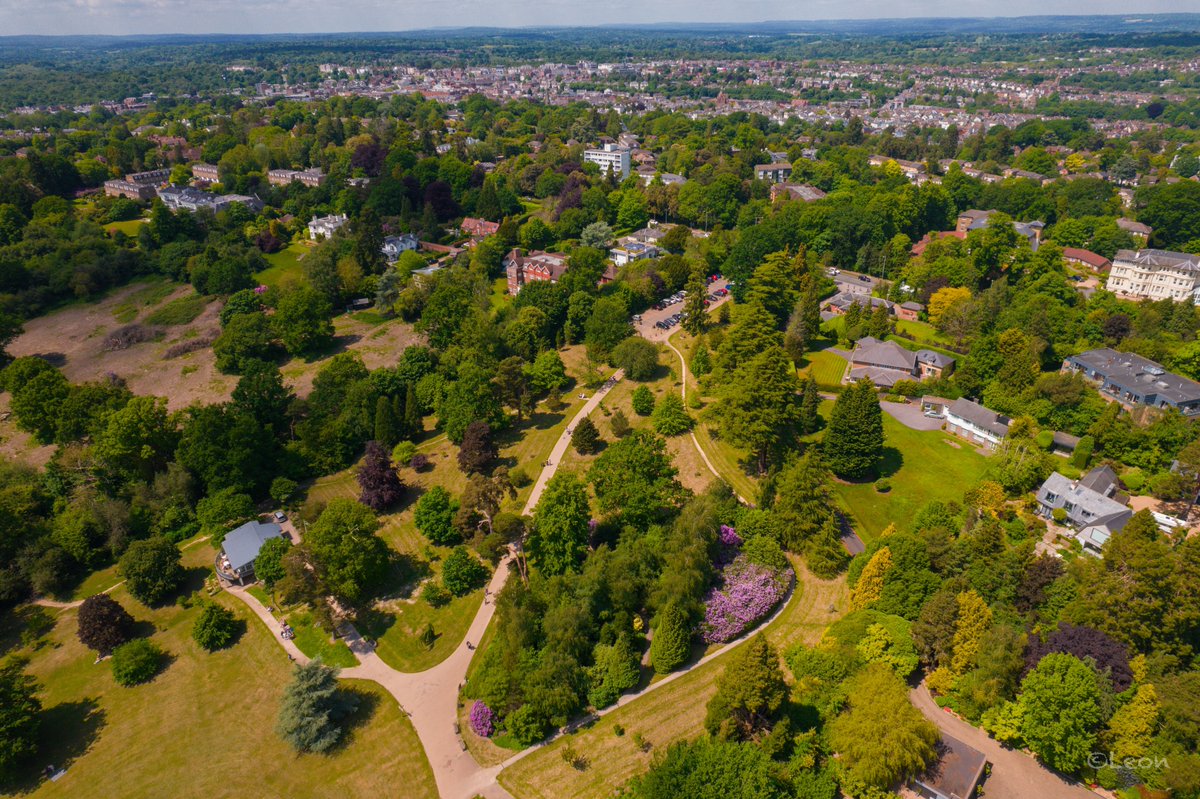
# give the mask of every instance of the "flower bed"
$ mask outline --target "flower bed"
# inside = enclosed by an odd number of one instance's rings
[[[788,584],[789,575],[761,565],[749,562],[744,555],[738,554],[723,567],[717,583],[708,593],[705,599],[705,616],[700,629],[704,643],[726,643],[736,638],[767,616],[785,595]]]
[[[469,716],[469,721],[472,731],[478,735],[486,738],[491,737],[494,731],[494,713],[483,701],[475,701],[472,707]]]

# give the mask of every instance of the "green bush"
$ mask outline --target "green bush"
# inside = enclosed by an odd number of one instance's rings
[[[1138,493],[1145,487],[1146,479],[1144,472],[1137,468],[1131,468],[1124,472],[1120,478],[1125,487],[1131,492]]]
[[[886,478],[881,478],[875,481],[874,486],[875,490],[880,493],[886,493],[890,491],[892,487],[890,480]]]
[[[408,465],[417,451],[416,445],[410,441],[400,441],[394,448],[392,452],[392,459],[394,463],[401,465]]]
[[[425,584],[421,592],[421,598],[425,600],[431,607],[438,608],[442,607],[450,602],[453,598],[449,591],[440,583],[432,580]]]
[[[242,624],[232,611],[215,604],[207,603],[193,626],[192,637],[206,651],[213,652],[230,645],[238,636]]]
[[[1063,508],[1056,508],[1052,510],[1052,518],[1056,523],[1061,524],[1065,522],[1067,518],[1067,511]]]
[[[1035,440],[1038,447],[1044,450],[1049,451],[1053,446],[1054,431],[1050,430],[1041,430],[1037,435]]]
[[[114,678],[118,684],[128,687],[150,681],[161,669],[164,653],[160,648],[146,638],[132,640],[116,648],[112,655],[112,669]]]
[[[524,464],[514,467],[509,473],[509,479],[513,486],[517,488],[521,488],[530,485],[533,481],[532,477],[529,475],[528,470]]]
[[[679,435],[691,429],[693,421],[685,409],[681,398],[675,394],[669,394],[662,399],[654,409],[652,417],[655,429],[660,435],[667,436]]]
[[[442,575],[442,584],[448,591],[456,596],[462,596],[481,586],[488,576],[488,569],[464,546],[457,546],[443,562]]]
[[[655,399],[653,394],[649,388],[643,385],[638,387],[633,393],[631,399],[633,409],[639,416],[648,416],[654,411],[655,405]]]
[[[150,314],[143,320],[145,324],[156,326],[176,326],[188,324],[195,320],[204,310],[207,305],[206,298],[198,294],[192,294],[173,300]]]

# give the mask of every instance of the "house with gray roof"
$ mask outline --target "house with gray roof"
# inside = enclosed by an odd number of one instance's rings
[[[254,579],[254,563],[262,546],[266,541],[283,536],[279,523],[263,523],[253,519],[225,535],[221,550],[216,559],[216,571],[223,580],[231,583],[235,582],[243,585]]]
[[[959,398],[951,403],[946,410],[946,430],[970,441],[994,450],[1008,435],[1010,419],[971,400],[964,398]]]
[[[923,772],[910,780],[910,788],[923,799],[964,799],[975,796],[976,789],[983,776],[987,763],[985,755],[976,749],[952,736],[943,732],[937,747],[938,759]]]
[[[1079,373],[1097,385],[1102,395],[1118,402],[1127,407],[1142,405],[1163,409],[1174,408],[1188,416],[1200,414],[1200,383],[1167,371],[1159,364],[1136,354],[1119,352],[1110,348],[1099,348],[1065,358],[1062,371]]]
[[[1051,519],[1055,510],[1062,509],[1066,515],[1066,523],[1076,530],[1076,537],[1087,551],[1098,553],[1112,534],[1122,529],[1132,516],[1134,512],[1115,498],[1119,484],[1115,472],[1105,465],[1094,469],[1078,481],[1073,481],[1058,472],[1052,473],[1038,490],[1036,495],[1040,515]]]
[[[867,378],[878,387],[889,388],[902,380],[921,380],[931,377],[937,377],[953,369],[955,359],[930,350],[911,351],[892,341],[882,341],[869,336],[857,341],[850,359],[849,382]]]

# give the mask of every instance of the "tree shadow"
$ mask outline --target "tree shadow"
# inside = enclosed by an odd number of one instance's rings
[[[203,566],[197,566],[184,569],[184,575],[179,587],[173,595],[163,602],[163,604],[171,604],[175,602],[181,597],[186,597],[203,590],[206,581],[213,572],[212,568]]]
[[[901,451],[895,447],[885,446],[882,451],[882,459],[877,469],[879,477],[890,477],[896,474],[904,465],[904,457]]]
[[[106,715],[95,698],[86,698],[78,701],[61,703],[42,711],[37,753],[15,774],[13,780],[5,787],[15,793],[24,794],[37,789],[50,773],[69,768],[74,761],[86,754],[97,738],[106,721]]]
[[[376,640],[382,637],[396,623],[397,619],[395,615],[371,606],[357,611],[355,617],[355,625],[365,636]]]
[[[375,692],[354,687],[341,687],[338,692],[358,703],[357,707],[342,720],[343,734],[335,746],[324,753],[328,755],[335,755],[349,748],[354,742],[359,731],[366,727],[374,717],[380,707],[381,697]]]
[[[362,334],[344,334],[333,337],[328,345],[316,351],[303,356],[304,361],[310,363],[348,351],[349,347],[363,338]]]

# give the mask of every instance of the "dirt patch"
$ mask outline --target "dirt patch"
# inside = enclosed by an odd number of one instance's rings
[[[188,324],[164,328],[162,337],[114,351],[105,350],[105,337],[127,324],[145,319],[158,308],[193,292],[191,286],[165,284],[156,281],[123,287],[97,303],[71,306],[25,323],[25,332],[7,348],[14,357],[40,355],[57,365],[71,382],[95,381],[111,374],[124,379],[134,394],[165,396],[172,411],[194,404],[227,401],[238,377],[219,373],[210,346],[175,358],[165,358],[167,350],[200,337],[213,336],[219,331],[219,313],[223,303],[215,299],[207,304],[201,314]],[[310,393],[313,379],[323,362],[338,351],[358,351],[369,369],[394,364],[406,346],[424,341],[408,324],[395,319],[376,326],[344,315],[334,319],[338,345],[314,361],[295,359],[281,366],[286,381],[301,397]],[[7,430],[0,429],[0,435],[16,440]]]
[[[35,441],[29,433],[19,430],[9,412],[10,395],[0,395],[0,457],[7,461],[17,462],[40,468],[48,462],[56,449],[53,445],[42,446]]]

